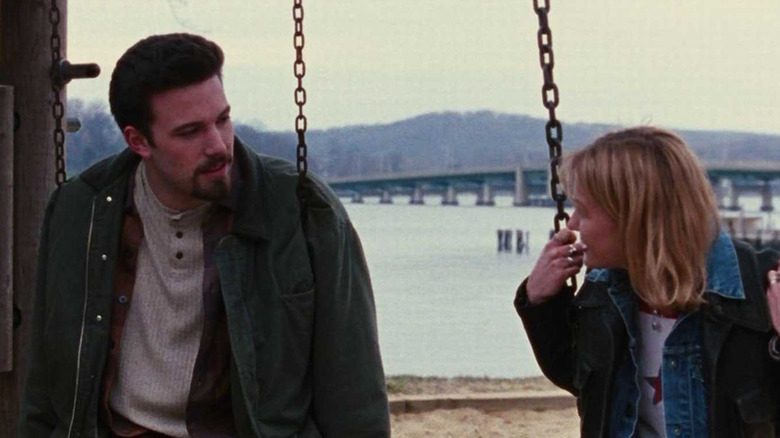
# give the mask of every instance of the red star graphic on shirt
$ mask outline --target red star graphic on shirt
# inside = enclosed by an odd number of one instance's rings
[[[644,377],[645,381],[652,387],[653,387],[655,391],[654,395],[653,400],[654,405],[656,405],[662,401],[662,389],[661,370],[659,369],[658,376],[654,377]]]

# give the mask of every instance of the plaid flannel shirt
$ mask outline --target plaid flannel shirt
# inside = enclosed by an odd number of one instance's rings
[[[226,316],[214,256],[214,252],[219,241],[230,229],[237,204],[238,185],[240,181],[238,166],[233,166],[231,195],[215,203],[213,211],[202,227],[205,265],[202,291],[203,295],[204,327],[199,350],[194,367],[185,419],[188,431],[192,438],[221,438],[236,437],[231,405],[230,366],[231,354]],[[132,302],[138,252],[143,240],[143,225],[133,200],[135,178],[131,175],[125,208],[118,259],[115,268],[115,283],[110,335],[111,343],[103,380],[101,412],[113,436],[121,437],[156,438],[164,436],[134,423],[111,410],[109,404],[109,397],[117,374],[121,339],[128,311]]]

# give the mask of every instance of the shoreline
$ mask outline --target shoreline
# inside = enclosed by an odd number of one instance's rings
[[[399,375],[386,376],[386,384],[389,395],[397,396],[406,395],[468,394],[481,393],[540,391],[554,391],[559,389],[543,376],[520,378],[502,378],[467,376],[444,377],[434,376],[424,376],[403,374]]]

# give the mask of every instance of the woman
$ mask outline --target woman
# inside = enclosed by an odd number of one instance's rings
[[[567,226],[546,245],[530,276],[519,287],[514,302],[543,373],[554,383],[577,396],[583,437],[775,437],[778,430],[778,400],[780,396],[780,362],[772,357],[768,349],[773,333],[766,295],[769,271],[778,263],[778,252],[754,252],[748,245],[733,241],[719,230],[717,204],[704,170],[684,141],[671,132],[646,126],[608,134],[563,160],[560,178],[575,207]],[[578,272],[583,264],[590,269],[578,294],[565,285],[566,278]]]

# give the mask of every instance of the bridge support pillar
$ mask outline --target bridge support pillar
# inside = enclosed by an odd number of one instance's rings
[[[515,206],[525,206],[529,205],[528,195],[523,171],[522,167],[517,166],[515,173],[515,186],[513,204]]]
[[[727,184],[725,179],[721,179],[711,185],[712,186],[716,200],[718,209],[725,209],[726,207],[724,199],[728,190]]]
[[[391,204],[393,203],[392,196],[389,190],[383,190],[380,199],[379,203],[382,204]]]
[[[364,200],[362,194],[359,192],[354,192],[351,197],[351,202],[353,203],[360,204],[364,203]]]
[[[412,205],[424,205],[424,192],[422,186],[418,184],[415,187],[410,199],[409,203]]]
[[[734,184],[733,180],[727,180],[727,186],[726,192],[728,200],[727,209],[733,211],[737,211],[741,210],[739,203],[739,190]]]
[[[481,206],[495,206],[493,190],[491,185],[486,181],[482,186],[478,193],[476,205]]]
[[[455,206],[459,205],[457,197],[457,191],[453,185],[449,185],[447,188],[442,201],[442,205],[449,206]]]
[[[772,190],[771,185],[769,180],[764,180],[761,190],[762,203],[761,207],[761,211],[770,212],[774,210],[772,199]]]

